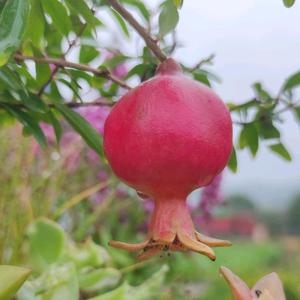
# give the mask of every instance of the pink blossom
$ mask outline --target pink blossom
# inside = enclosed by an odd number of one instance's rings
[[[119,65],[112,70],[112,74],[119,78],[122,78],[126,76],[128,72],[128,70],[125,64],[121,64]]]
[[[78,109],[77,108],[78,113],[86,119],[100,134],[103,134],[105,121],[110,111],[110,107],[102,106],[96,107],[98,106],[90,106],[86,107],[82,107]]]
[[[122,78],[126,76],[128,72],[128,70],[127,66],[123,63],[122,63],[118,65],[112,70],[112,74],[117,77],[120,78]],[[115,54],[111,52],[107,52],[104,57],[105,60],[109,60],[113,58],[115,55]]]

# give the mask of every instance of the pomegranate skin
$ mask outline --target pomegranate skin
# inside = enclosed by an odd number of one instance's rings
[[[193,190],[199,187],[207,185],[225,166],[229,158],[232,148],[232,124],[229,112],[217,95],[209,88],[183,75],[180,71],[162,72],[158,70],[158,74],[152,79],[145,82],[122,97],[112,110],[105,124],[104,135],[104,149],[107,157],[116,175],[129,185],[139,191],[154,198],[185,197]]]
[[[167,245],[169,249],[183,251],[189,249],[197,251],[196,246],[189,244],[189,240],[199,242],[199,233],[195,233],[192,221],[186,206],[185,200],[188,194],[195,189],[209,184],[215,176],[223,170],[227,163],[232,150],[232,123],[229,112],[220,98],[209,88],[183,75],[181,68],[173,59],[168,59],[158,66],[156,76],[133,89],[123,96],[112,110],[106,121],[104,129],[104,151],[113,170],[120,179],[141,193],[150,196],[155,202],[155,210],[152,217],[147,241],[131,248],[127,244],[119,242],[112,242],[113,246],[132,251],[143,249],[150,249],[149,255],[142,255],[147,258],[157,252],[163,246]],[[219,241],[205,237],[206,245],[215,246],[229,245],[226,241]],[[214,254],[207,249],[198,251],[214,260]]]

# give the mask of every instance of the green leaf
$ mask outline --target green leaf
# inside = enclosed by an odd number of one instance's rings
[[[122,17],[118,12],[113,9],[111,10],[115,18],[119,24],[124,34],[128,37],[130,37],[129,31],[125,22]]]
[[[18,293],[18,299],[21,300],[76,300],[80,299],[79,292],[78,282],[76,270],[72,263],[66,263],[62,265],[58,264],[52,265],[45,269],[41,275],[33,280],[27,281]]]
[[[280,131],[271,123],[273,122],[267,122],[263,121],[265,122],[261,122],[258,124],[258,128],[259,134],[262,138],[267,139],[280,138]]]
[[[99,56],[99,51],[96,50],[95,47],[90,46],[86,45],[82,45],[80,49],[79,59],[80,63],[85,64],[87,64],[98,56]]]
[[[32,110],[36,112],[43,112],[48,109],[47,108],[47,107],[43,101],[38,97],[34,94],[30,93],[29,95],[24,95],[24,98],[23,96],[22,100],[27,107]]]
[[[142,57],[143,59],[143,63],[152,63],[157,64],[156,58],[155,58],[150,49],[146,46],[143,49],[143,53]]]
[[[284,85],[282,89],[283,91],[287,91],[292,89],[300,85],[300,72],[298,72],[292,75],[286,80]]]
[[[264,103],[271,103],[273,102],[273,98],[271,96],[263,87],[261,83],[258,82],[253,84],[253,87],[255,91],[259,102]]]
[[[85,0],[66,0],[67,3],[72,9],[83,17],[87,23],[94,26],[103,24],[94,16],[94,15],[91,9],[86,3]]]
[[[47,113],[48,119],[50,124],[51,123],[52,125],[55,133],[57,144],[59,144],[62,136],[62,128],[60,123],[54,114],[50,109]]]
[[[161,12],[159,16],[159,37],[163,37],[170,32],[175,29],[176,25],[178,24],[179,18],[179,17],[177,9],[172,0],[167,0],[164,4]]]
[[[35,63],[36,75],[36,80],[39,87],[39,88],[43,86],[49,79],[51,76],[51,69],[49,64],[45,64]],[[40,56],[40,54],[37,54],[35,51],[35,56]]]
[[[117,54],[119,55],[113,55],[113,57],[106,59],[100,67],[105,68],[111,69],[111,70],[115,68],[126,61],[128,58],[129,57],[121,54]]]
[[[47,143],[47,142],[46,138],[37,121],[28,113],[22,110],[21,108],[17,107],[11,106],[8,104],[1,103],[1,107],[2,106],[12,115],[21,122],[28,131],[34,136],[37,141],[42,147],[46,147]]]
[[[295,111],[296,116],[299,120],[300,122],[300,106],[294,108],[294,113]]]
[[[0,299],[3,300],[10,300],[14,296],[17,291],[23,284],[29,276],[31,272],[31,270],[24,268],[19,267],[2,265],[1,267],[0,265]]]
[[[57,0],[41,0],[44,10],[49,14],[53,21],[52,25],[57,28],[57,29],[62,35],[67,36],[68,34],[71,30],[72,26],[70,18],[65,7],[62,3]]]
[[[26,91],[25,87],[24,86],[17,73],[11,69],[8,65],[7,65],[0,68],[0,81],[2,81],[7,87],[8,88],[12,90],[18,91],[23,90],[21,91]]]
[[[81,272],[79,275],[79,285],[82,290],[88,293],[92,293],[101,290],[115,287],[119,282],[122,276],[120,271],[116,269],[112,268],[103,268],[99,269],[93,270],[89,272]]]
[[[137,75],[140,77],[141,81],[144,81],[154,76],[157,66],[155,63],[145,63],[143,64],[139,64],[133,67],[128,73],[126,77],[127,78],[129,78],[135,75]]]
[[[233,146],[232,151],[232,152],[229,160],[227,165],[232,172],[236,173],[237,171],[237,158],[235,149]]]
[[[15,122],[15,118],[13,118],[13,116],[6,111],[2,110],[0,110],[0,125],[1,127],[10,126],[14,124]]]
[[[183,5],[183,0],[173,0],[174,5],[178,8],[181,8]]]
[[[240,134],[239,141],[239,146],[242,150],[243,149],[246,147],[248,147],[253,157],[256,155],[258,148],[258,142],[259,142],[258,138],[258,134],[257,129],[254,123],[248,123],[250,124],[245,124]]]
[[[253,99],[251,100],[238,105],[234,103],[227,103],[227,105],[229,109],[231,112],[235,111],[239,111],[246,110],[252,107],[254,107],[258,104],[257,103],[256,99]]]
[[[28,18],[30,9],[30,5],[29,0],[8,0],[5,5],[1,13],[0,18],[0,66],[4,65],[7,61],[11,54],[17,50],[21,43],[24,33]]]
[[[194,79],[210,87],[211,87],[211,84],[206,73],[205,73],[200,70],[198,70],[194,72],[193,71],[193,75]]]
[[[275,144],[268,147],[274,152],[279,155],[284,159],[288,161],[291,161],[292,159],[290,154],[283,144],[281,143],[277,143],[279,144]]]
[[[68,73],[69,73],[71,78],[73,78],[78,81],[79,79],[83,79],[89,83],[90,85],[93,77],[93,76],[88,74],[88,73],[85,72],[80,70],[70,69],[69,68]]]
[[[56,223],[52,221],[44,218],[38,220],[31,224],[28,230],[28,234],[30,249],[30,257],[37,269],[42,269],[47,266],[54,263],[58,262],[63,253],[65,245],[65,236],[64,232],[60,226]]]
[[[40,1],[38,0],[31,0],[31,9],[25,33],[25,38],[27,38],[31,40],[34,46],[38,48],[38,49],[42,48],[42,43],[45,30],[45,19]]]
[[[158,272],[155,273],[149,278],[140,285],[138,286],[130,286],[126,281],[119,287],[110,292],[101,295],[97,297],[91,298],[88,300],[133,300],[131,299],[139,300],[158,299],[161,292],[160,289],[163,283],[165,276],[169,269],[167,265],[163,265]]]
[[[289,8],[290,6],[291,8],[294,4],[296,0],[283,0],[284,5]]]
[[[50,64],[43,64],[35,63],[35,69],[36,75],[35,75],[37,86],[38,84],[39,89],[47,82],[51,76],[51,71]],[[34,56],[38,57],[42,57],[44,55],[39,50],[33,47],[33,52]]]
[[[59,80],[59,81],[71,89],[76,97],[81,101],[82,101],[81,97],[78,91],[79,90],[77,89],[82,87],[78,86],[77,81],[72,79],[71,77],[71,82],[70,82],[63,78],[61,78],[57,80]]]
[[[67,106],[63,104],[56,103],[54,104],[57,109],[64,117],[74,130],[80,134],[80,135],[92,149],[94,149],[101,157],[105,156],[103,154],[101,138],[96,129],[91,126],[81,115],[67,107]]]
[[[150,14],[148,10],[144,4],[139,0],[124,0],[123,2],[128,4],[136,8],[141,14],[145,19],[147,21],[149,21],[150,17]]]
[[[78,246],[70,242],[66,251],[64,259],[73,262],[78,270],[89,268],[97,268],[101,267],[105,264],[110,262],[110,257],[106,250],[102,247],[96,244],[91,240],[87,240],[85,243]]]

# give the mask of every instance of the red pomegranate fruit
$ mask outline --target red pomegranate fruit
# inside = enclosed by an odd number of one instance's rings
[[[151,220],[147,240],[138,244],[130,244],[117,241],[110,241],[111,246],[131,251],[140,251],[139,258],[146,259],[156,254],[162,250],[179,251],[191,250],[204,254],[214,261],[215,255],[211,247],[222,246],[229,246],[231,242],[211,238],[197,232],[195,228],[186,204],[186,196],[195,189],[209,184],[215,176],[221,172],[226,165],[232,150],[232,123],[229,112],[218,96],[209,88],[185,76],[181,68],[173,59],[170,58],[160,64],[154,77],[131,90],[121,98],[112,110],[106,121],[104,131],[104,149],[108,160],[114,172],[120,179],[140,193],[147,195],[155,201],[155,208]]]

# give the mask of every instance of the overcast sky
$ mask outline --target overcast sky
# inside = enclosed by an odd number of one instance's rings
[[[216,54],[215,65],[210,68],[222,78],[222,83],[215,85],[216,92],[226,101],[243,101],[249,99],[253,94],[251,86],[254,81],[262,81],[270,91],[276,93],[285,78],[295,72],[300,71],[300,0],[292,9],[286,9],[280,0],[211,0],[207,1],[191,0],[185,0],[184,5],[180,13],[180,20],[177,31],[179,39],[184,46],[177,51],[175,57],[189,64],[195,63],[199,58],[207,56],[212,53]],[[247,194],[252,194],[254,198],[273,201],[278,205],[283,202],[300,188],[300,127],[295,124],[292,114],[285,115],[286,124],[282,126],[283,140],[286,144],[293,157],[293,163],[287,163],[261,147],[257,158],[252,159],[248,153],[239,151],[239,172],[235,175],[227,174],[224,185],[225,191],[230,192],[237,190],[243,191]]]

